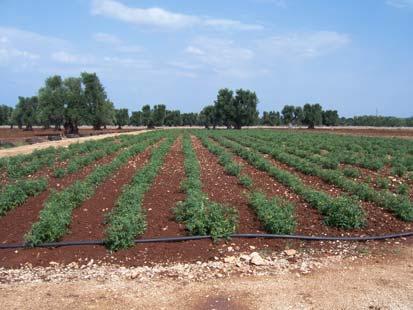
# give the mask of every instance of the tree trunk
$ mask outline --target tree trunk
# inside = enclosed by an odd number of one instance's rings
[[[119,126],[118,124],[118,130],[121,130],[122,129],[120,124]],[[106,129],[106,128],[105,127],[105,129]]]
[[[32,125],[28,124],[30,125],[26,125],[26,128],[23,130],[28,131],[32,131],[33,130]]]
[[[71,134],[78,135],[79,133],[78,125],[77,124],[69,123],[65,123],[64,126],[64,130],[65,134]]]

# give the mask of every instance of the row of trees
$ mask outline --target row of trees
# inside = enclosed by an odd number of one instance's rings
[[[392,117],[380,116],[372,116],[367,115],[363,116],[356,116],[352,118],[343,118],[345,117],[340,118],[339,125],[348,126],[363,126],[386,127],[413,127],[413,117],[405,118]]]
[[[196,125],[214,128],[218,126],[239,129],[243,126],[258,125],[276,126],[280,125],[299,126],[304,125],[310,128],[321,125],[330,126],[343,125],[366,126],[413,126],[413,118],[405,119],[392,117],[366,116],[350,118],[340,118],[336,110],[323,110],[320,104],[306,104],[302,106],[285,105],[281,111],[264,111],[260,118],[257,107],[259,101],[255,92],[249,90],[239,89],[235,91],[225,88],[218,91],[217,97],[213,104],[204,107],[200,113],[182,113],[178,110],[168,110],[165,105],[160,104],[152,107],[144,105],[140,111],[133,111],[130,116],[128,109],[115,109],[113,104],[108,98],[105,90],[96,73],[83,72],[79,77],[70,77],[63,79],[57,75],[47,78],[43,87],[40,88],[36,96],[30,97],[19,97],[15,109],[4,105],[0,106],[0,125],[8,125],[31,130],[34,125],[40,125],[46,128],[53,128],[58,130],[64,127],[66,133],[77,134],[80,125],[91,125],[97,130],[108,125],[116,125],[120,128],[125,125],[144,126],[150,128],[162,126],[192,126]]]
[[[26,130],[32,130],[33,125],[41,125],[46,129],[53,126],[57,131],[63,126],[66,133],[77,134],[79,125],[86,124],[93,125],[94,129],[100,129],[107,125],[117,123],[117,117],[121,116],[129,118],[127,110],[121,111],[115,110],[113,103],[108,99],[105,90],[96,74],[84,72],[80,77],[70,77],[63,79],[58,75],[49,77],[45,82],[45,85],[39,89],[37,96],[27,97],[19,97],[17,105],[12,111],[8,110],[7,118],[2,119],[2,122],[12,126],[16,125],[21,129],[24,125]]]

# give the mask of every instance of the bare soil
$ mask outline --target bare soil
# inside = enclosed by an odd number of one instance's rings
[[[162,269],[168,275],[152,277],[152,271],[147,271],[148,275],[144,276],[133,271],[110,269],[108,274],[101,273],[98,277],[87,278],[90,272],[100,273],[100,269],[83,269],[83,278],[71,278],[70,273],[65,279],[63,272],[50,270],[44,273],[53,273],[46,280],[29,282],[0,284],[0,298],[5,309],[77,309],[81,308],[114,309],[413,309],[413,303],[413,247],[394,247],[395,251],[372,255],[351,256],[344,258],[339,256],[329,257],[305,271],[300,268],[283,271],[276,265],[263,269],[259,267],[249,267],[245,273],[226,276],[222,276],[226,264],[218,268],[220,272],[210,271],[216,275],[207,280],[198,281],[190,278],[193,274],[190,266],[171,266],[171,272]],[[123,278],[115,275],[120,272],[130,275]],[[176,278],[171,275],[181,275]]]
[[[216,243],[206,240],[175,243],[140,244],[132,248],[114,253],[109,252],[102,246],[78,246],[49,249],[41,248],[17,250],[0,250],[0,267],[18,267],[29,263],[35,266],[47,266],[52,262],[67,264],[74,262],[80,263],[92,259],[98,264],[110,263],[126,266],[139,266],[183,262],[194,263],[198,261],[203,262],[253,249],[265,252],[280,251],[292,247],[303,249],[322,248],[335,249],[338,243],[308,242],[260,239],[235,239]],[[180,189],[180,183],[184,178],[183,155],[179,138],[171,149],[152,186],[144,197],[143,206],[147,213],[148,228],[143,237],[176,236],[187,234],[183,225],[175,222],[172,209],[186,197]],[[270,196],[283,196],[296,203],[297,229],[297,233],[316,235],[326,234],[331,235],[367,235],[411,230],[411,225],[397,220],[392,215],[373,206],[368,212],[369,224],[365,229],[347,232],[342,230],[326,227],[317,211],[308,206],[295,195],[263,173],[243,162],[245,171],[252,176],[259,188],[263,190]],[[193,138],[195,149],[201,164],[201,176],[205,193],[214,201],[230,204],[238,209],[240,216],[239,232],[264,232],[246,198],[246,189],[240,185],[235,177],[228,176],[219,164],[216,156],[211,154],[197,139]],[[71,232],[63,239],[73,241],[103,237],[104,224],[104,214],[112,208],[122,186],[127,183],[133,173],[143,162],[143,158],[139,156],[127,165],[131,168],[122,167],[114,177],[103,183],[96,191],[96,195],[74,212]],[[17,242],[23,240],[24,235],[36,219],[47,194],[33,198],[24,206],[17,208],[1,219],[0,232],[2,242]],[[369,247],[374,246],[387,245],[387,242],[368,243]],[[310,180],[314,186],[319,186],[319,180]],[[232,249],[229,253],[227,247]],[[377,219],[376,223],[371,219]]]
[[[104,239],[105,217],[115,206],[116,202],[122,191],[122,187],[130,182],[135,174],[147,161],[150,155],[150,149],[148,149],[132,158],[100,186],[98,188],[93,197],[86,201],[78,208],[73,211],[72,218],[72,222],[70,226],[70,231],[63,239],[63,241],[84,240],[97,240]]]
[[[47,190],[34,197],[30,197],[24,204],[10,211],[4,216],[0,218],[0,243],[16,243],[23,242],[24,236],[30,229],[33,223],[34,223],[38,220],[40,211],[42,210],[47,199],[52,191],[56,190],[60,190],[72,184],[76,181],[85,178],[95,168],[100,165],[110,162],[116,155],[115,154],[105,157],[85,167],[76,173],[68,175],[60,179],[49,175],[49,181]],[[0,255],[0,260],[4,261],[7,257]]]

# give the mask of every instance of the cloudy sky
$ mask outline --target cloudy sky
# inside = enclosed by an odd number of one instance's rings
[[[413,116],[413,0],[357,0],[351,1],[309,0],[158,0],[64,0],[58,1],[0,0],[0,104],[15,105],[18,95],[33,96],[49,75],[76,76],[83,71],[97,72],[115,106],[138,110],[144,104],[163,104],[186,112],[197,111],[204,105],[212,103],[219,88],[248,88],[256,91],[260,101],[259,110],[279,110],[286,104],[301,105],[307,102],[320,103],[327,108],[337,109],[342,116],[379,113],[384,115]]]

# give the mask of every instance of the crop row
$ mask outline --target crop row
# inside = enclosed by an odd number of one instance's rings
[[[286,153],[293,155],[317,165],[325,169],[339,170],[339,162],[337,159],[330,156],[326,157],[316,154],[311,151],[305,150],[296,146],[291,146],[289,147],[285,146],[280,148],[280,149]],[[359,177],[360,173],[358,169],[351,167],[347,167],[342,170],[343,175],[347,177],[352,178]],[[396,193],[402,195],[408,195],[409,190],[408,185],[403,183],[396,189]],[[376,186],[383,189],[388,189],[388,181],[384,178],[378,178],[376,182]],[[275,147],[279,148],[279,145],[276,141],[268,140],[256,135],[251,135],[251,137],[259,141],[264,141],[267,143],[269,143]],[[393,174],[400,176],[404,174],[406,170],[400,166],[394,166],[393,169]],[[362,181],[373,185],[371,178],[367,177]]]
[[[378,192],[366,184],[361,184],[346,177],[341,171],[325,169],[297,156],[285,153],[279,147],[268,145],[268,143],[261,143],[246,136],[238,136],[232,135],[229,138],[234,140],[245,146],[252,148],[266,154],[270,155],[275,159],[292,167],[305,174],[316,176],[328,183],[332,184],[357,197],[354,198],[375,203],[379,206],[392,211],[396,216],[405,221],[413,221],[413,207],[408,198],[404,196],[398,196],[387,190]]]
[[[138,171],[130,183],[123,188],[122,193],[117,202],[116,206],[107,218],[106,240],[105,242],[107,247],[112,250],[117,250],[127,248],[133,246],[135,237],[144,233],[146,226],[146,216],[142,207],[142,203],[144,195],[149,189],[159,170],[162,165],[165,156],[169,150],[176,137],[175,133],[168,133],[167,139],[160,146],[153,149],[151,155],[149,162],[142,168]]]
[[[134,144],[130,147],[119,154],[109,163],[104,165],[99,166],[92,171],[84,180],[78,181],[61,191],[52,193],[44,204],[44,207],[40,213],[38,221],[32,225],[31,230],[26,234],[25,239],[28,245],[36,245],[43,242],[50,242],[55,241],[62,237],[66,232],[71,220],[73,210],[78,207],[87,199],[93,195],[97,187],[101,183],[114,172],[118,169],[130,158],[143,151],[149,146],[161,138],[161,133],[153,133],[146,135],[150,137],[143,140],[143,142]]]
[[[264,139],[269,140],[283,147],[310,151],[317,155],[324,155],[341,163],[354,165],[373,170],[380,170],[384,165],[388,164],[394,168],[393,171],[408,170],[413,171],[413,148],[411,142],[398,139],[389,139],[379,138],[361,137],[341,136],[325,134],[320,135],[314,134],[302,134],[275,132],[267,131],[263,132],[251,131],[251,135]]]
[[[404,149],[397,146],[397,152],[393,149],[380,149],[380,152],[376,147],[374,153],[365,154],[358,149],[354,150],[345,150],[339,143],[331,141],[327,136],[329,143],[328,147],[324,148],[326,137],[319,138],[306,134],[305,139],[301,136],[290,134],[291,141],[283,135],[273,134],[260,134],[252,132],[250,136],[263,140],[272,142],[272,143],[282,147],[287,152],[293,152],[299,156],[310,157],[314,159],[318,159],[326,168],[333,168],[337,167],[339,163],[357,166],[375,171],[382,169],[387,164],[392,165],[391,174],[402,177],[408,170],[413,171],[413,156],[409,152],[408,144]],[[336,137],[335,141],[340,141],[341,137]],[[331,144],[337,146],[332,148]]]
[[[239,183],[250,189],[248,196],[249,205],[252,207],[267,233],[278,234],[290,234],[294,232],[296,225],[294,214],[294,205],[286,200],[279,197],[273,197],[269,200],[262,191],[254,189],[253,181],[247,174],[241,174],[242,166],[235,162],[232,154],[231,154],[224,148],[211,141],[208,137],[200,132],[195,133],[206,148],[213,154],[218,156],[219,164],[223,167],[227,174],[235,176],[238,178]]]
[[[248,148],[243,146],[239,143],[227,139],[214,133],[211,137],[220,144],[230,149],[236,154],[258,169],[267,173],[277,181],[292,189],[295,193],[302,197],[309,205],[317,209],[324,216],[324,221],[327,225],[346,229],[359,228],[363,227],[366,222],[364,212],[358,203],[353,199],[347,196],[333,197],[323,192],[319,191],[307,186],[296,176],[284,170],[277,168],[270,162],[253,150],[256,148]]]
[[[22,205],[29,197],[38,195],[46,189],[48,185],[48,180],[44,177],[30,180],[20,179],[3,186],[0,190],[0,217],[8,211]],[[87,160],[76,161],[76,163],[67,173],[73,173],[77,171],[87,164],[91,163],[95,160],[114,153],[120,149],[132,143],[138,143],[149,137],[146,135],[140,135],[138,136],[128,136],[119,144],[111,144],[111,140],[105,141],[105,144],[91,144],[85,149],[89,149],[90,145],[99,146],[106,146],[101,150],[95,151],[86,156]]]
[[[195,152],[193,148],[189,134],[185,132],[182,143],[184,158],[184,165],[186,178],[181,184],[182,189],[186,192],[186,199],[178,204],[174,211],[177,221],[184,223],[186,228],[190,234],[197,235],[210,235],[215,239],[224,238],[235,232],[238,220],[238,214],[235,209],[210,201],[206,195],[202,190],[200,166]]]
[[[97,149],[99,149],[105,145],[110,145],[114,142],[114,138],[108,138],[98,141],[87,141],[83,143],[76,143],[72,144],[67,147],[59,147],[57,148],[51,147],[41,150],[36,150],[30,154],[7,157],[0,159],[0,169],[4,169],[9,179],[12,180],[18,179],[35,173],[46,166],[51,167],[59,162],[75,158],[79,155],[85,154]]]

